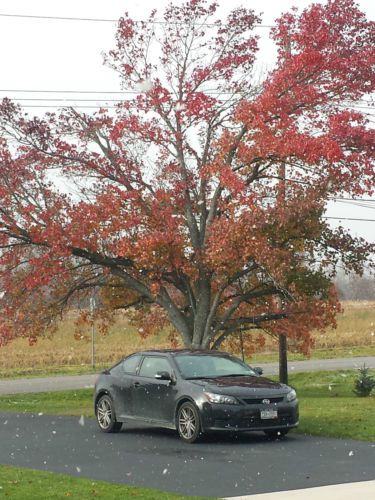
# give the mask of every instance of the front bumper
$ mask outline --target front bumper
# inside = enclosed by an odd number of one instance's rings
[[[296,400],[290,403],[284,402],[275,405],[267,406],[262,404],[256,405],[227,405],[204,403],[201,409],[202,425],[203,431],[245,431],[290,429],[298,426],[299,418],[298,401]],[[261,410],[277,410],[277,418],[267,419],[261,418]]]

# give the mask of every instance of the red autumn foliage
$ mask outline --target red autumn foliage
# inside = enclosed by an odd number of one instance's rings
[[[207,5],[204,0],[191,0],[181,6],[169,6],[164,15],[165,24],[156,24],[154,11],[147,22],[135,23],[126,15],[119,21],[115,48],[105,59],[121,76],[123,89],[137,92],[137,96],[118,105],[114,114],[104,109],[91,115],[70,108],[39,118],[28,118],[17,105],[4,98],[0,108],[0,282],[2,286],[0,344],[22,334],[33,340],[78,297],[100,289],[103,324],[108,324],[114,309],[126,309],[143,337],[170,324],[172,343],[180,335],[185,345],[194,348],[216,348],[243,331],[249,352],[263,342],[262,333],[287,335],[305,353],[312,344],[311,331],[333,325],[340,306],[331,283],[338,263],[360,273],[374,248],[361,239],[353,238],[341,228],[332,231],[323,216],[327,200],[334,196],[372,195],[374,186],[374,133],[365,114],[351,109],[351,104],[375,91],[375,24],[367,20],[352,0],[334,0],[282,16],[271,33],[278,50],[278,62],[262,84],[255,84],[252,73],[258,42],[252,31],[259,19],[252,10],[235,9],[224,22],[216,17],[217,4]],[[279,178],[285,165],[288,181]]]

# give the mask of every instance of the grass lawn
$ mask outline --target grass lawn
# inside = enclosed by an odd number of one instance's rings
[[[294,386],[297,390],[300,402],[300,426],[297,432],[326,436],[349,438],[371,441],[375,442],[375,395],[365,398],[356,397],[352,391],[357,374],[357,370],[348,370],[344,371],[326,371],[294,374],[290,376],[290,385]],[[0,410],[18,412],[29,412],[50,414],[84,416],[93,416],[91,389],[54,392],[0,396]],[[375,375],[374,369],[371,375]]]
[[[297,389],[300,405],[300,425],[297,431],[316,435],[346,438],[350,438],[375,442],[375,392],[369,397],[358,397],[353,394],[354,381],[358,374],[357,370],[335,371],[301,373],[290,376],[289,383]],[[370,374],[375,375],[375,370]]]
[[[43,368],[13,368],[5,370],[0,369],[0,378],[6,379],[27,378],[49,377],[63,375],[78,375],[98,373],[104,369],[110,367],[110,364],[98,364],[94,370],[91,365],[86,365],[82,366],[78,365],[46,366]]]
[[[193,497],[186,497],[160,491],[142,488],[126,486],[100,481],[94,481],[90,479],[78,478],[65,475],[41,471],[36,471],[24,468],[17,468],[12,466],[0,465],[0,497],[15,500],[65,499],[70,498],[79,500],[94,499],[103,499],[108,500],[123,499],[156,500],[193,499]]]
[[[57,415],[67,415],[93,417],[93,389],[81,389],[79,390],[71,390],[51,392],[33,393],[0,396],[0,410],[16,412],[26,412],[37,413],[42,412],[46,414]]]

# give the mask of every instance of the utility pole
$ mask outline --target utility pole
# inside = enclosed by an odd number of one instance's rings
[[[280,382],[287,384],[288,382],[288,372],[287,349],[287,336],[283,334],[279,334],[279,378]],[[285,162],[282,162],[279,169],[279,176],[280,180],[279,187],[279,200],[281,205],[285,207],[286,199],[286,167]],[[286,59],[291,55],[291,46],[289,36],[285,41],[285,45]],[[283,307],[283,299],[280,300],[281,310]]]
[[[241,350],[242,360],[244,363],[245,359],[244,348],[243,337],[243,333],[241,330],[240,335],[240,342]]]
[[[95,299],[94,297],[90,297],[90,312],[92,316],[92,341],[91,345],[92,349],[92,368],[95,369],[96,365],[96,361],[95,357],[96,352],[95,351],[95,347],[96,336],[94,320],[93,315],[95,307]]]
[[[288,383],[288,371],[287,348],[287,336],[284,334],[279,334],[279,381],[286,384]],[[279,197],[281,205],[285,205],[286,197],[286,167],[284,162],[280,165],[279,174],[280,179],[279,190]],[[280,299],[280,304],[282,310],[283,308],[283,299]]]

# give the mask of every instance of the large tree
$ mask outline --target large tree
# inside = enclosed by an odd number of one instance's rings
[[[20,334],[34,338],[73,302],[75,296],[93,288],[101,290],[101,310],[126,309],[145,335],[167,323],[188,347],[215,348],[241,331],[254,342],[253,331],[290,335],[305,352],[311,344],[311,329],[333,326],[339,306],[330,281],[338,262],[350,271],[360,272],[373,249],[362,240],[350,237],[341,227],[333,231],[323,216],[327,201],[334,196],[372,194],[374,186],[374,133],[365,115],[350,106],[373,92],[375,83],[375,25],[367,20],[352,0],[334,0],[314,5],[299,14],[294,11],[280,18],[270,34],[278,49],[277,63],[261,84],[253,69],[258,45],[254,29],[259,20],[253,11],[241,8],[233,11],[223,22],[217,18],[217,4],[207,5],[204,0],[191,0],[181,6],[168,6],[161,22],[154,11],[146,22],[135,22],[126,15],[119,20],[115,48],[105,59],[119,74],[127,98],[112,110],[102,109],[91,115],[71,108],[39,118],[26,116],[20,107],[4,98],[0,108],[1,141],[0,146],[0,282],[2,286],[0,344]]]

